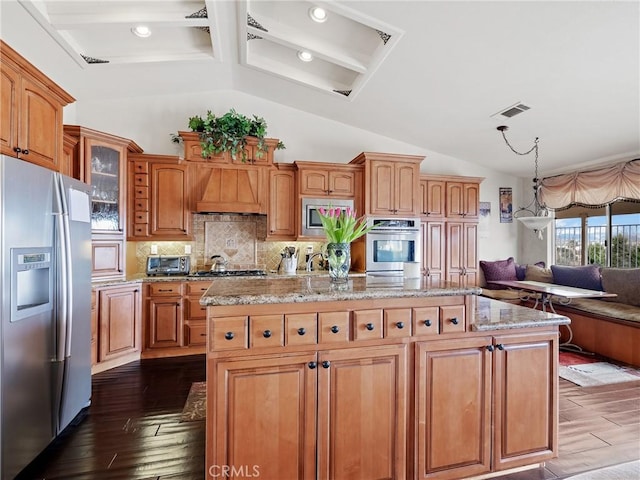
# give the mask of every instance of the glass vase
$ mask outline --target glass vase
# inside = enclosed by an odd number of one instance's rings
[[[329,275],[331,283],[346,283],[348,279],[348,275],[350,267],[350,243],[327,243],[327,258],[329,269]]]

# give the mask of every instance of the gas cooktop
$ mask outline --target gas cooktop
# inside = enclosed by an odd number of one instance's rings
[[[254,276],[266,276],[266,272],[263,270],[254,269],[252,270],[236,270],[218,271],[204,270],[191,273],[190,276],[199,277],[231,277]]]

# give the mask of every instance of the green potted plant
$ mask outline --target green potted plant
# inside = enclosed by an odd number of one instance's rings
[[[254,115],[250,118],[232,109],[221,116],[217,116],[209,110],[204,118],[198,115],[189,118],[188,125],[192,131],[198,132],[202,149],[202,157],[207,158],[213,155],[225,152],[229,152],[232,158],[237,158],[238,154],[242,155],[242,162],[246,161],[246,155],[247,137],[257,137],[257,149],[256,154],[258,158],[262,157],[268,148],[265,141],[267,126],[266,121],[261,117]],[[285,145],[279,141],[275,149],[284,149]],[[179,142],[179,137],[173,134],[173,140]]]

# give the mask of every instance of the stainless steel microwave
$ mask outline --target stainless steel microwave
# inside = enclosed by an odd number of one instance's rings
[[[321,207],[327,210],[333,207],[348,208],[354,209],[354,201],[351,199],[307,198],[303,198],[302,203],[301,236],[312,236],[323,237],[325,236],[318,211]]]

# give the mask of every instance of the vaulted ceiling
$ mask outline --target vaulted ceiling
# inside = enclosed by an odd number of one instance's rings
[[[17,0],[77,64],[79,81],[78,98],[104,98],[126,91],[128,95],[207,91],[218,88],[234,89],[434,151],[511,174],[530,176],[533,162],[516,156],[504,143],[496,126],[509,125],[508,138],[518,150],[529,150],[535,137],[540,137],[540,168],[543,173],[565,171],[577,165],[592,165],[640,157],[640,3],[635,1],[491,1],[337,1],[319,2],[250,0],[246,1],[172,0],[97,1]],[[314,21],[311,8],[324,7],[325,21]],[[142,24],[151,33],[146,37],[136,36],[132,30]],[[152,72],[154,82],[139,82],[145,72]]]

